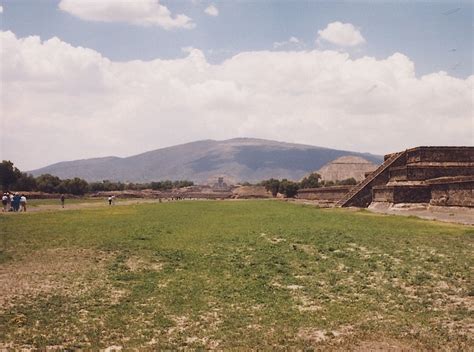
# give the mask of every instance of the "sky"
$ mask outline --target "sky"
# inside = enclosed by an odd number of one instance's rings
[[[22,170],[32,170],[59,161],[108,156],[127,156],[155,149],[203,139],[225,139],[239,137],[253,137],[379,154],[389,153],[420,145],[474,145],[473,1],[317,1],[281,0],[212,1],[198,0],[0,0],[0,158],[11,160]]]

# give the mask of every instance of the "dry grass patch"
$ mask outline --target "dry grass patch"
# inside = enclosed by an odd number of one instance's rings
[[[163,264],[159,262],[146,260],[142,258],[136,256],[132,256],[127,259],[125,263],[129,270],[133,272],[135,272],[145,270],[159,271],[163,269]]]
[[[373,340],[360,342],[355,346],[349,349],[350,351],[359,352],[364,352],[368,351],[375,352],[411,352],[420,351],[419,347],[416,348],[405,342],[388,338],[386,340],[385,338],[381,341]]]
[[[26,257],[5,263],[0,266],[0,305],[4,309],[13,305],[16,300],[27,298],[32,301],[39,295],[57,295],[72,296],[82,294],[86,291],[101,285],[106,276],[105,268],[110,257],[109,253],[90,249],[56,248],[37,251]]]

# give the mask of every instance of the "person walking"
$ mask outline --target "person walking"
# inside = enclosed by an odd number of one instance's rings
[[[27,200],[25,195],[23,193],[20,198],[19,204],[20,206],[20,211],[26,212],[26,208]]]
[[[112,205],[113,197],[111,196],[109,196],[108,199],[109,206],[111,206]]]
[[[60,199],[62,207],[63,208],[64,208],[65,202],[65,198],[64,194],[61,194]]]

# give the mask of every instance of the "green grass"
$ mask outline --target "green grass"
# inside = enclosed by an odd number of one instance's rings
[[[388,341],[418,349],[467,349],[473,342],[469,326],[472,322],[473,284],[472,280],[474,228],[417,219],[335,209],[322,209],[273,201],[190,201],[183,202],[147,204],[95,209],[30,213],[0,217],[2,232],[1,270],[14,276],[4,296],[4,309],[0,308],[0,342],[17,347],[35,347],[58,346],[69,348],[105,347],[109,346],[171,348],[187,347],[224,348],[324,347],[342,349],[362,343]]]

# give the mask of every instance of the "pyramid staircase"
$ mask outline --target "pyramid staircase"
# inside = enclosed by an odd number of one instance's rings
[[[373,172],[362,181],[353,188],[340,200],[336,203],[336,207],[346,207],[351,205],[355,201],[357,197],[362,197],[363,193],[368,191],[367,188],[371,189],[372,185],[370,184],[375,180],[382,174],[390,167],[399,160],[406,155],[406,151],[402,151],[404,152],[395,153],[385,160],[383,164],[381,165]],[[361,206],[361,203],[356,205]]]

